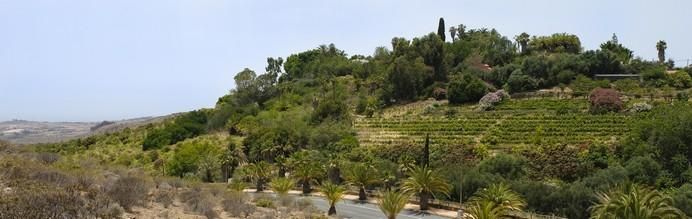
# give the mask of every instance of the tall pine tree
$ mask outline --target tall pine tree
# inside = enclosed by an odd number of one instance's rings
[[[443,41],[445,41],[446,37],[445,32],[446,34],[446,27],[445,29],[444,19],[442,18],[439,19],[438,31],[437,33],[442,40]]]

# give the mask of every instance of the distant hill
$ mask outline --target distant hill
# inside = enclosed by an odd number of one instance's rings
[[[89,122],[45,122],[21,120],[16,120],[0,122],[0,139],[19,144],[48,143],[58,142],[71,139],[88,136],[94,134],[114,132],[129,127],[135,127],[152,123],[158,122],[173,115],[153,117],[145,117],[115,121]]]

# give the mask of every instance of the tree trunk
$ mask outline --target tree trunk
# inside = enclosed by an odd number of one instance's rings
[[[263,181],[261,180],[257,180],[256,185],[256,192],[262,192],[264,189]]]
[[[280,167],[278,172],[278,176],[281,178],[284,178],[286,174],[286,172],[285,168],[281,167]]]
[[[364,187],[360,187],[359,190],[359,200],[361,201],[365,201],[367,198],[365,191],[365,188]]]
[[[333,167],[329,168],[328,174],[330,181],[336,184],[340,184],[341,183],[341,179],[340,177],[341,173],[339,168],[337,167]]]
[[[330,205],[330,207],[328,211],[328,215],[334,215],[336,214],[336,210],[335,205]]]
[[[213,182],[211,170],[209,169],[208,168],[205,172],[205,174],[206,182],[210,183]]]
[[[429,200],[429,194],[427,192],[423,192],[421,193],[420,194],[420,200],[419,202],[420,210],[428,210],[429,208],[428,204]]]
[[[311,192],[311,187],[309,181],[304,181],[302,184],[302,188],[304,196],[305,195],[309,195]]]

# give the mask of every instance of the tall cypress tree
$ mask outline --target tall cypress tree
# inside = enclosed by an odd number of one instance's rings
[[[446,37],[445,32],[446,34],[446,27],[445,29],[444,19],[442,18],[439,19],[438,31],[437,33],[442,40],[443,41],[445,41]]]

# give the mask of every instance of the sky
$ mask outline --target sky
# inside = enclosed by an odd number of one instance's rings
[[[578,34],[585,49],[594,49],[616,33],[621,43],[635,52],[635,56],[653,60],[656,56],[655,44],[660,39],[668,42],[667,56],[682,64],[692,57],[692,15],[689,11],[692,1],[589,0],[572,1],[560,0],[486,0],[482,1],[450,0],[430,1],[420,0],[278,1],[244,0],[0,0],[0,121],[19,119],[43,121],[98,121],[162,115],[213,106],[218,98],[233,88],[233,75],[247,67],[263,74],[267,57],[282,57],[331,43],[350,54],[371,55],[377,46],[389,46],[392,37],[412,38],[436,31],[439,17],[443,17],[447,25],[465,24],[469,28],[495,28],[502,34],[512,38],[523,31],[537,36],[566,32]]]

